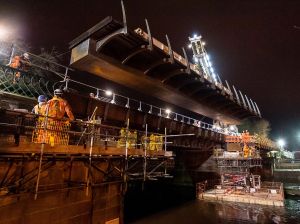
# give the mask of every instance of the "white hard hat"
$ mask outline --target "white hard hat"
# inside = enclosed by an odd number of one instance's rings
[[[27,53],[25,53],[23,54],[24,58],[29,59],[29,54]]]
[[[63,95],[63,91],[60,89],[55,89],[54,91],[54,95],[60,95],[58,96]]]

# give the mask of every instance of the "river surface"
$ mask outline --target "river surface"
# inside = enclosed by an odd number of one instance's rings
[[[259,205],[241,204],[226,202],[211,202],[194,199],[194,191],[189,187],[181,187],[180,189],[177,187],[168,187],[161,185],[149,187],[141,193],[137,189],[125,199],[125,223],[142,224],[190,224],[203,223],[207,224],[226,223],[291,223],[293,224],[300,223],[300,197],[290,197],[286,198],[284,207],[275,207]]]
[[[183,204],[183,205],[157,213],[153,215],[143,218],[131,223],[138,224],[166,224],[170,223],[175,224],[189,224],[203,223],[207,224],[226,223],[289,223],[293,224],[300,223],[300,198],[290,198],[285,201],[285,208],[280,208],[256,205],[240,204],[213,202],[194,200]]]

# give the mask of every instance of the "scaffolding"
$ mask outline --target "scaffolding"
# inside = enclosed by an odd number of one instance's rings
[[[255,188],[260,188],[261,184],[259,175],[254,175],[250,172],[252,168],[257,168],[262,166],[262,160],[258,151],[255,147],[255,141],[254,136],[251,136],[247,131],[238,136],[226,136],[225,140],[226,142],[226,150],[220,149],[214,149],[214,158],[218,167],[220,173],[221,179],[221,187],[240,187],[246,189]]]
[[[97,172],[103,173],[105,181],[122,181],[125,189],[128,181],[140,181],[144,182],[164,178],[172,178],[170,173],[174,166],[174,154],[167,150],[168,140],[169,137],[176,137],[167,134],[166,128],[164,134],[148,132],[147,124],[144,131],[129,129],[129,119],[125,128],[118,127],[102,124],[100,119],[95,119],[94,114],[89,121],[81,121],[69,122],[53,118],[24,113],[14,112],[10,115],[4,114],[0,120],[0,127],[1,133],[0,140],[1,144],[0,149],[2,159],[7,158],[15,158],[14,162],[21,161],[25,162],[29,160],[38,161],[39,165],[29,172],[28,176],[24,175],[18,179],[16,176],[13,181],[8,181],[7,176],[12,172],[9,168],[1,183],[0,190],[6,189],[9,194],[17,186],[22,191],[28,191],[28,187],[23,180],[29,178],[28,181],[36,180],[34,192],[36,199],[41,188],[40,183],[43,172],[55,165],[57,161],[61,161],[70,162],[70,157],[72,161],[81,161],[85,164],[86,170],[86,180],[77,184],[73,181],[67,181],[67,186],[86,186],[87,192],[90,185],[95,185],[95,176]],[[105,169],[98,165],[101,163],[107,164]],[[72,172],[72,167],[70,164],[70,172]],[[184,134],[177,136],[184,136]]]

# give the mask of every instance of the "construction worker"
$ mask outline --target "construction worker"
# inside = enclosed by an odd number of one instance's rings
[[[56,89],[54,92],[54,97],[50,100],[47,102],[46,109],[46,118],[45,128],[46,126],[48,131],[44,132],[43,139],[44,141],[52,146],[57,145],[68,145],[69,137],[68,130],[69,132],[70,125],[69,121],[67,121],[61,120],[64,118],[65,112],[69,118],[70,122],[74,120],[74,117],[70,107],[67,101],[62,98],[63,92],[61,89]]]
[[[47,101],[47,97],[43,95],[40,95],[38,98],[38,104],[33,107],[32,112],[33,113],[37,115],[42,115],[40,116],[39,116],[36,123],[36,127],[35,131],[33,135],[33,142],[37,143],[41,143],[44,142],[45,138],[44,137],[46,132],[44,131],[45,125],[44,120],[45,122],[46,109]]]
[[[39,115],[45,116],[46,110],[47,101],[47,97],[43,95],[40,95],[38,98],[38,104],[36,105],[35,106],[32,110],[32,113]]]
[[[29,53],[25,53],[21,56],[17,56],[19,55],[14,56],[10,64],[9,65],[10,67],[21,70],[28,71],[28,70],[30,63]],[[13,82],[14,83],[18,82],[20,79],[21,74],[20,72],[16,72]]]
[[[60,89],[56,89],[54,92],[54,97],[50,100],[49,100],[47,104],[48,116],[52,118],[61,119],[64,117],[65,113],[66,113],[69,118],[70,122],[74,120],[74,116],[71,110],[71,108],[67,101],[62,98],[63,94],[63,91]]]

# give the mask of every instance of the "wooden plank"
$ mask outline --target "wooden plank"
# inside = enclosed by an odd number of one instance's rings
[[[18,147],[13,144],[5,145],[0,145],[0,154],[9,154],[40,153],[41,144],[33,143],[21,143]],[[83,146],[69,145],[56,145],[52,147],[46,143],[44,150],[44,154],[50,153],[51,154],[63,154],[72,155],[76,154],[89,155],[89,148],[84,148]],[[106,148],[102,146],[94,146],[92,154],[95,155],[104,155],[108,156],[113,155],[120,155],[122,156],[126,154],[125,148],[109,147]],[[143,156],[145,152],[141,149],[128,149],[128,155],[139,156]],[[155,157],[156,156],[165,156],[165,151],[147,151],[147,155]]]

